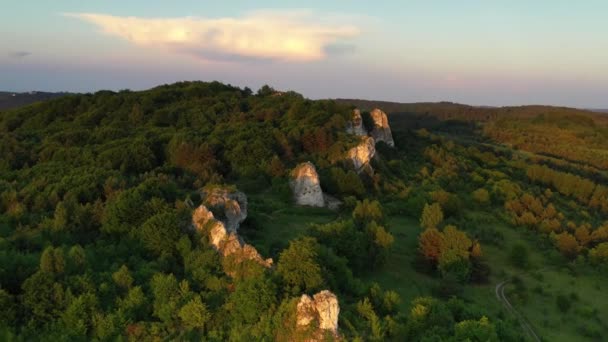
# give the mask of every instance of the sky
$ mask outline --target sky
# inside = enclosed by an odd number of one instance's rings
[[[295,1],[113,0],[86,0],[20,1],[0,0],[0,91],[58,91],[91,92],[103,89],[147,89],[157,85],[186,80],[217,81],[254,89],[266,84],[282,90],[293,90],[311,98],[354,98],[406,102],[447,101],[477,105],[512,105],[541,104],[608,109],[608,0],[571,1],[561,0],[510,1],[465,0],[359,1],[353,0]]]

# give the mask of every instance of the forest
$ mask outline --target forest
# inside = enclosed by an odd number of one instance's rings
[[[182,82],[142,91],[101,91],[89,94],[72,94],[0,112],[0,246],[0,339],[14,341],[130,340],[287,341],[327,340],[364,341],[601,341],[608,333],[608,301],[602,292],[608,272],[608,145],[608,118],[584,111],[550,107],[479,108],[445,103],[401,106],[346,100],[310,100],[295,92],[279,92],[266,85],[256,91],[215,82]],[[204,201],[203,194],[213,188],[236,189],[246,194],[250,209],[238,232],[246,243],[274,262],[270,268],[247,262],[235,268],[217,253],[209,236],[192,227],[192,211]],[[376,107],[386,110],[396,146],[378,142],[370,171],[360,172],[344,157],[360,140],[346,130],[356,106],[362,110],[363,125],[370,128],[370,110]],[[339,333],[320,335],[298,328],[297,305],[303,293],[311,296],[329,289],[339,300]],[[290,171],[303,161],[315,164],[323,191],[341,202],[339,209],[296,206],[290,188]]]

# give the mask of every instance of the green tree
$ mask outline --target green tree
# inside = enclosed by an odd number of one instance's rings
[[[141,287],[139,286],[134,286],[129,289],[124,298],[118,298],[118,306],[119,310],[127,316],[135,320],[145,318],[145,311],[147,303],[147,299]]]
[[[487,317],[483,316],[478,320],[467,320],[460,322],[455,325],[455,337],[457,341],[498,342],[499,340],[496,330],[493,324],[492,325]]]
[[[147,214],[144,207],[145,200],[141,192],[136,189],[131,189],[122,192],[114,199],[107,204],[104,214],[104,218],[102,226],[102,231],[106,233],[115,234],[122,234],[127,233],[144,222]]]
[[[382,207],[379,202],[375,200],[371,201],[368,199],[364,199],[363,201],[359,201],[356,206],[354,210],[352,215],[355,222],[361,225],[365,225],[370,222],[374,221],[379,223],[383,222],[384,218]]]
[[[69,218],[69,214],[68,209],[64,203],[65,202],[61,202],[59,203],[58,203],[55,209],[53,221],[53,228],[57,231],[65,230],[68,228]]]
[[[55,312],[58,308],[55,295],[56,293],[51,273],[46,272],[37,272],[24,281],[22,287],[23,293],[22,302],[33,322],[38,325],[52,320]]]
[[[366,226],[368,245],[368,257],[370,262],[368,264],[375,266],[380,266],[386,261],[390,249],[394,242],[394,238],[391,233],[387,232],[383,226],[381,226],[374,221],[372,221]]]
[[[441,207],[438,203],[434,203],[430,205],[425,203],[420,220],[420,224],[423,228],[427,229],[432,228],[436,228],[443,220],[443,213]]]
[[[86,255],[85,251],[82,246],[78,245],[73,245],[70,249],[68,253],[68,256],[73,264],[78,267],[83,267],[86,263]]]
[[[486,204],[489,202],[490,198],[489,193],[486,189],[482,188],[476,190],[472,193],[473,199],[477,202],[481,204]]]
[[[294,294],[298,294],[302,292],[312,292],[321,288],[324,282],[320,266],[318,262],[318,244],[316,240],[312,238],[306,237],[293,240],[289,243],[289,247],[281,252],[277,266],[277,271],[280,275],[287,286],[287,290]]]
[[[50,273],[54,273],[55,272],[54,265],[54,249],[52,246],[48,246],[50,247],[45,248],[41,255],[40,260],[40,265],[39,267],[42,272]]]
[[[157,273],[152,278],[151,283],[151,287],[154,298],[153,307],[153,314],[167,324],[171,324],[176,321],[175,314],[178,310],[180,299],[180,289],[177,280],[173,274],[164,275],[166,274]]]
[[[4,324],[8,326],[12,326],[15,324],[16,312],[17,307],[15,301],[13,297],[10,293],[6,292],[4,289],[0,289],[0,306],[2,309],[0,312],[0,324]]]
[[[182,323],[186,329],[203,329],[205,325],[209,320],[211,316],[206,306],[202,301],[199,295],[195,295],[193,298],[180,308],[178,315]]]
[[[227,302],[227,305],[232,314],[234,322],[251,324],[256,322],[260,319],[261,315],[267,311],[274,304],[276,304],[277,292],[276,287],[271,280],[264,277],[255,277],[241,281],[236,285],[236,289],[230,296]]]
[[[61,316],[61,320],[63,324],[69,332],[72,337],[78,337],[82,338],[86,337],[88,332],[91,330],[93,322],[93,315],[96,313],[97,299],[93,294],[88,293],[77,297],[71,302]]]
[[[126,265],[122,265],[119,270],[115,272],[112,274],[112,278],[116,285],[126,290],[127,289],[131,288],[132,285],[134,280],[130,273],[129,269]]]
[[[608,262],[608,242],[604,242],[599,244],[594,248],[589,251],[589,256],[592,261],[599,264],[599,263],[603,263]]]
[[[53,248],[52,246],[48,246],[43,252],[40,259],[40,271],[55,274],[62,274],[65,270],[65,261],[62,248]]]
[[[178,216],[175,212],[165,212],[154,215],[143,224],[139,232],[139,234],[145,247],[159,256],[164,253],[171,254],[175,249],[176,243],[181,236],[180,223]]]
[[[369,335],[368,337],[370,341],[384,341],[386,333],[386,328],[382,321],[375,312],[373,307],[371,303],[367,297],[357,303],[356,308],[358,315],[362,317],[367,323],[369,331]]]

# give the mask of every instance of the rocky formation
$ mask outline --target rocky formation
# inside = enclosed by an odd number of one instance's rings
[[[365,136],[361,138],[361,143],[348,151],[347,156],[353,163],[355,170],[360,171],[364,169],[366,165],[369,165],[369,163],[375,154],[375,142],[374,138]]]
[[[247,210],[248,204],[246,195],[244,193],[224,187],[219,187],[215,186],[204,190],[201,193],[203,200],[203,204],[213,212],[215,217],[222,220],[228,232],[236,232],[241,222],[243,222],[247,216]]]
[[[212,245],[222,257],[233,256],[237,262],[241,262],[245,260],[252,260],[265,267],[270,267],[274,261],[271,259],[264,260],[254,247],[244,243],[237,233],[238,225],[246,218],[247,208],[247,202],[246,197],[242,192],[230,191],[227,189],[218,188],[203,193],[205,199],[201,205],[193,212],[192,219],[194,228],[207,234]],[[214,212],[218,215],[216,219]]]
[[[315,166],[309,162],[299,164],[292,172],[291,177],[290,186],[293,192],[296,204],[318,207],[324,207],[326,203],[324,197],[320,184],[319,178]]]
[[[362,136],[367,136],[368,133],[363,124],[363,120],[359,109],[354,109],[352,114],[352,118],[350,122],[347,124],[347,128],[346,129],[347,133]]]
[[[376,142],[383,141],[389,146],[394,147],[394,142],[386,113],[379,109],[375,109],[370,112],[370,115],[374,123],[374,127],[370,133],[370,135],[374,138]]]
[[[312,298],[306,294],[302,295],[297,305],[296,323],[298,328],[308,328],[314,322],[318,322],[318,328],[313,332],[313,336],[323,336],[325,332],[331,332],[336,338],[338,334],[338,319],[340,310],[337,297],[330,291],[324,290],[314,295]],[[316,338],[312,338],[311,341],[317,340]]]

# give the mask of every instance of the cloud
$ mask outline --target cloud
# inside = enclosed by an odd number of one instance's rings
[[[12,58],[19,59],[24,58],[32,54],[31,52],[25,51],[14,51],[9,53],[8,52],[8,56]]]
[[[356,26],[349,24],[336,24],[335,22],[345,22],[344,17],[332,18],[318,16],[309,11],[254,11],[242,17],[226,18],[200,18],[194,17],[172,18],[156,18],[122,17],[102,14],[84,13],[68,13],[64,15],[81,19],[96,25],[106,34],[120,37],[138,46],[167,49],[180,53],[193,54],[207,60],[235,61],[254,60],[317,61],[337,52],[336,47],[347,46],[342,40],[358,36],[360,31]]]

